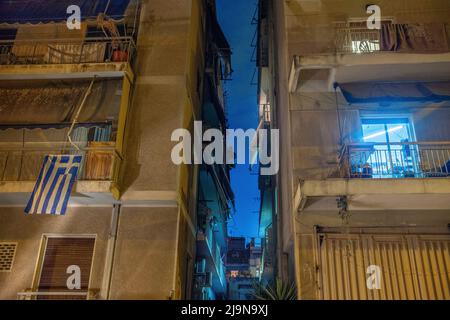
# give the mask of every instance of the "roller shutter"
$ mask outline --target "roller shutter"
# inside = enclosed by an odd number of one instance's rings
[[[48,238],[41,270],[38,292],[52,292],[56,293],[73,292],[84,293],[88,292],[90,274],[92,262],[95,238]],[[69,290],[67,287],[67,278],[72,274],[67,273],[68,266],[80,266],[81,276],[81,288],[78,290]],[[39,296],[38,299],[86,299],[87,296],[74,296],[53,295],[49,296]]]
[[[450,235],[409,235],[343,234],[321,233],[318,237],[317,253],[318,269],[318,299],[333,300],[450,300]],[[380,271],[380,290],[368,290],[367,281],[371,274],[367,274],[368,266],[378,266]]]

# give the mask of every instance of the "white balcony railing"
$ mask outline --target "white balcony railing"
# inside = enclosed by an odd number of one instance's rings
[[[450,142],[418,142],[416,143],[393,143],[389,144],[377,143],[352,144],[345,147],[341,157],[340,173],[342,177],[351,178],[373,179],[406,178],[443,178],[450,177]]]
[[[370,54],[380,52],[427,53],[439,53],[450,52],[449,42],[450,38],[448,32],[450,28],[448,24],[441,23],[431,24],[421,23],[413,24],[396,24],[389,22],[382,22],[382,30],[376,29],[369,29],[366,21],[362,22],[334,22],[326,25],[312,24],[298,27],[296,41],[297,55],[320,54]]]
[[[336,50],[341,53],[371,53],[380,51],[381,47],[380,42],[381,35],[379,30],[370,30],[365,26],[355,27],[339,26],[339,24],[336,28]]]

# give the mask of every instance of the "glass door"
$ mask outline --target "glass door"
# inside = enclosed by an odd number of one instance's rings
[[[396,178],[415,177],[417,172],[418,163],[416,146],[413,144],[415,141],[413,129],[408,118],[375,118],[371,119],[362,119],[364,142],[374,144],[369,156],[367,158],[367,166],[369,166],[372,173],[375,178]]]

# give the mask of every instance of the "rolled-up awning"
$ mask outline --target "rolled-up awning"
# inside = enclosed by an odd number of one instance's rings
[[[74,117],[76,111],[89,86],[89,81],[80,80],[76,81],[39,81],[29,82],[25,84],[21,82],[0,82],[0,129],[28,126],[32,127],[37,125],[40,126],[46,125],[54,127],[59,127],[64,124],[71,123]],[[97,122],[113,121],[117,120],[120,104],[120,94],[121,84],[120,80],[100,80],[95,82],[92,92],[89,96],[78,120],[79,123],[90,122]]]
[[[0,0],[0,24],[4,23],[9,24],[22,24],[29,23],[33,24],[66,21],[69,16],[67,13],[67,8],[72,5],[76,5],[80,7],[81,11],[82,19],[94,18],[100,13],[104,13],[113,19],[121,19],[130,1],[130,0],[43,0]]]
[[[445,101],[450,101],[450,82],[420,82],[416,83],[400,82],[372,82],[368,83],[346,83],[338,84],[345,98],[349,104],[364,103],[382,103],[405,102],[433,102],[437,103]]]

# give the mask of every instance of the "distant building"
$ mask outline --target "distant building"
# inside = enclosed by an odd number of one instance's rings
[[[256,247],[253,239],[249,246],[249,271],[252,278],[257,279],[259,280],[261,276],[262,267],[261,267],[263,250],[260,246]]]
[[[234,237],[228,237],[228,249],[226,257],[226,264],[227,278],[246,277],[250,277],[249,269],[250,255],[250,251],[246,245],[246,238],[242,237],[238,238]]]
[[[259,213],[259,237],[262,241],[261,246],[262,250],[260,272],[259,276],[264,284],[273,281],[277,271],[276,259],[277,231],[278,220],[277,211],[277,203],[276,199],[278,195],[277,176],[264,176],[260,174],[259,177],[260,204]],[[269,19],[270,0],[260,0],[258,6],[258,16],[257,33],[258,37],[257,46],[257,57],[258,77],[259,81],[258,90],[258,110],[260,123],[259,127],[266,130],[275,129],[274,112],[272,109],[271,97],[265,88],[271,86],[269,63],[269,31],[270,22]],[[271,144],[270,135],[268,135],[268,143]],[[262,165],[259,170],[263,167]]]
[[[227,237],[228,233],[227,222],[230,218],[230,214],[234,201],[234,197],[230,182],[230,168],[227,164],[219,165],[210,165],[202,164],[199,169],[199,187],[198,187],[196,261],[193,290],[193,298],[199,300],[222,300],[227,298],[227,286],[225,264],[225,257],[227,253]],[[204,19],[207,41],[205,60],[205,70],[204,79],[201,84],[202,107],[200,111],[200,115],[203,121],[203,130],[218,129],[225,135],[227,127],[225,112],[226,108],[224,93],[224,81],[228,79],[231,74],[231,52],[230,47],[218,23],[214,2],[207,2],[206,13]]]
[[[229,300],[249,300],[254,299],[254,285],[261,281],[261,271],[262,251],[261,247],[257,246],[253,238],[248,245],[245,238],[228,238],[229,247],[226,264],[227,272],[227,277],[229,285]]]
[[[250,277],[236,277],[229,280],[229,292],[228,296],[229,300],[235,301],[242,300],[255,300],[254,292],[254,288],[255,280]]]

